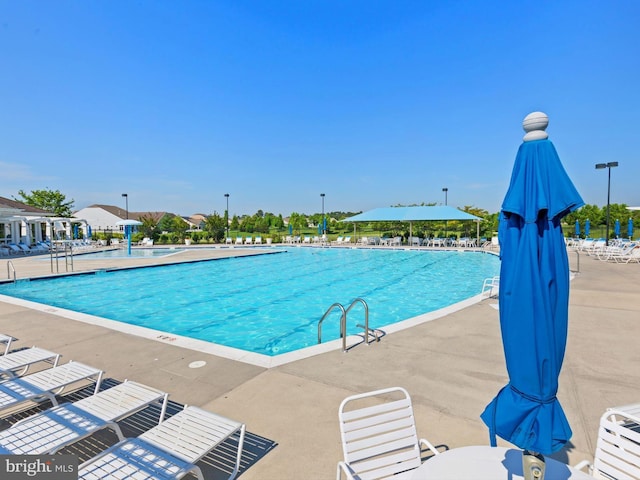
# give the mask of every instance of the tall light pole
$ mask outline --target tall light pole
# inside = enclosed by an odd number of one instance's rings
[[[322,226],[322,231],[323,237],[326,233],[325,226],[326,225],[324,211],[324,202],[325,194],[323,193],[320,194],[322,201],[322,222],[323,228]]]
[[[617,167],[619,162],[610,162],[606,163],[600,163],[595,165],[595,169],[601,169],[608,168],[608,188],[607,199],[606,222],[606,234],[605,243],[607,247],[609,244],[609,239],[610,217],[610,191],[611,167]]]
[[[126,205],[126,219],[128,219],[128,194],[126,193],[122,193],[122,197],[126,198],[125,199]]]
[[[224,196],[226,197],[226,208],[225,213],[226,237],[229,237],[229,194],[225,192]]]
[[[442,190],[444,192],[445,196],[445,206],[447,206],[447,201],[448,189],[447,187],[443,187]],[[448,224],[446,220],[445,221],[445,245],[447,241],[447,230]]]

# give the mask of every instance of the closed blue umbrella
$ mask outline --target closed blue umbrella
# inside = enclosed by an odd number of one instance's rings
[[[580,224],[578,220],[576,220],[575,225],[575,235],[577,238],[580,234]]]
[[[620,223],[619,219],[616,219],[614,226],[614,233],[617,239],[620,235]]]
[[[588,218],[585,223],[585,237],[588,237],[590,233],[590,221]]]
[[[89,239],[92,238],[92,230],[90,225],[88,225],[87,228],[87,236]]]
[[[627,228],[627,233],[629,238],[631,239],[633,236],[633,219],[631,218],[629,218]]]
[[[540,131],[530,142],[527,135],[517,154],[508,191],[502,205],[499,235],[501,263],[499,299],[500,323],[509,382],[487,406],[481,417],[489,428],[493,446],[497,435],[527,451],[548,455],[561,449],[573,434],[557,397],[558,381],[566,345],[568,316],[569,276],[568,259],[560,221],[567,214],[583,205],[583,201],[563,167],[554,147],[544,131]]]

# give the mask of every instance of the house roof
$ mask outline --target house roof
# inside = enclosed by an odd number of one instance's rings
[[[0,209],[11,209],[18,210],[22,213],[29,213],[46,216],[54,216],[54,213],[35,207],[25,204],[25,203],[9,199],[4,197],[0,197]]]
[[[153,219],[154,221],[159,222],[169,212],[137,212],[129,211],[128,214],[129,219],[137,220],[140,221],[142,217],[149,218]],[[86,208],[99,208],[108,212],[117,217],[122,219],[126,219],[127,215],[127,211],[116,206],[100,204],[93,204]]]
[[[370,210],[342,220],[344,222],[360,222],[393,221],[408,222],[415,221],[435,221],[458,220],[481,220],[481,218],[470,214],[453,207],[447,206],[414,206],[410,207],[386,207]]]

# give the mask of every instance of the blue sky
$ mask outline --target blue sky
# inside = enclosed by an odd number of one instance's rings
[[[321,212],[321,193],[325,193],[325,211],[355,211],[400,204],[443,203],[445,186],[449,206],[471,205],[497,213],[506,192],[515,155],[522,140],[521,120],[532,111],[542,110],[550,116],[549,134],[571,178],[587,203],[606,205],[607,170],[594,170],[595,163],[617,161],[621,165],[611,171],[611,202],[640,206],[640,163],[636,151],[640,105],[640,1],[454,1],[352,0],[62,1],[0,0],[0,195],[11,198],[20,190],[58,189],[80,208],[96,203],[124,206],[124,193],[128,193],[130,211],[164,210],[179,214],[223,212],[228,192],[230,214]]]

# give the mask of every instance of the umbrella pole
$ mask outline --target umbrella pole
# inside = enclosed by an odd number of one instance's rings
[[[539,453],[527,450],[523,450],[523,474],[524,480],[544,480],[545,472],[545,460],[543,455]]]

